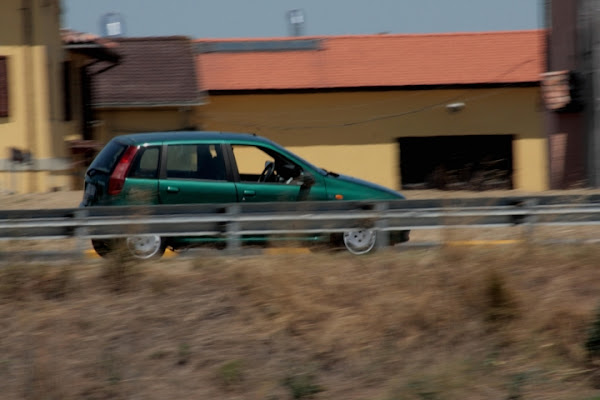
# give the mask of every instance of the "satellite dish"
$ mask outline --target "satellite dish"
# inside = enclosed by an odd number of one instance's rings
[[[303,30],[305,21],[305,17],[303,9],[294,9],[289,11],[288,11],[287,15],[288,21],[290,28],[290,34],[293,36],[300,36],[303,34]]]
[[[111,12],[103,15],[100,22],[101,28],[102,36],[109,37],[120,37],[124,35],[125,28],[124,19],[120,13]]]

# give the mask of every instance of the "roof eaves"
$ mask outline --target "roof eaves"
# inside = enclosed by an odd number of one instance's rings
[[[206,96],[203,96],[202,98],[190,101],[169,101],[161,102],[163,101],[133,102],[124,101],[120,102],[105,102],[93,103],[92,106],[99,109],[126,108],[160,108],[165,107],[172,108],[185,107],[198,106],[202,105],[207,104]]]
[[[72,44],[63,46],[65,49],[74,53],[82,54],[87,56],[101,61],[105,61],[114,63],[118,63],[122,57],[119,54],[101,45],[95,44]]]
[[[512,81],[458,82],[417,83],[398,84],[394,85],[389,84],[373,85],[345,85],[309,86],[268,87],[262,86],[260,87],[250,86],[242,88],[238,87],[232,88],[213,88],[205,89],[207,93],[226,92],[291,92],[314,91],[340,91],[357,90],[361,91],[376,90],[435,90],[447,88],[451,89],[469,87],[510,87],[539,86],[542,80],[514,80]]]

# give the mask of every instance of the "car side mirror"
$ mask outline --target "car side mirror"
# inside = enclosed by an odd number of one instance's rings
[[[316,182],[315,178],[310,174],[305,174],[301,177],[302,187],[309,188],[313,186]]]
[[[316,182],[315,178],[310,174],[304,174],[299,177],[299,181],[302,182],[302,183],[299,190],[298,197],[297,201],[303,201],[307,200],[312,187]]]

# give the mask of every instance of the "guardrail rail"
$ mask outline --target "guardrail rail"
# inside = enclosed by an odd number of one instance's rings
[[[530,226],[573,226],[600,225],[600,195],[579,196],[564,195],[559,196],[534,196],[482,198],[377,201],[354,201],[255,203],[120,206],[61,209],[23,210],[0,210],[0,240],[23,240],[76,238],[82,239],[127,237],[133,235],[155,234],[165,237],[188,236],[224,236],[229,250],[239,250],[241,235],[312,234],[342,232],[360,227],[377,230],[379,248],[389,243],[389,231],[401,230],[439,229],[443,227],[470,228],[516,226],[526,224]]]

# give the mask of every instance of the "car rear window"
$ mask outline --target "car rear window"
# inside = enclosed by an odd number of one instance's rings
[[[127,147],[125,144],[120,143],[117,141],[110,141],[100,152],[96,157],[90,166],[90,169],[94,169],[108,173],[112,172],[115,166]]]
[[[158,171],[160,148],[158,147],[143,147],[137,152],[135,160],[128,176],[132,178],[151,179],[156,179],[158,175]]]

